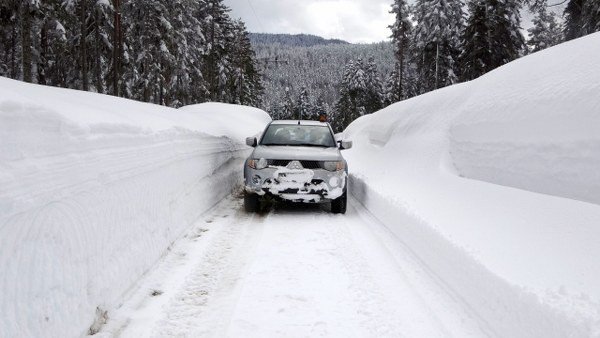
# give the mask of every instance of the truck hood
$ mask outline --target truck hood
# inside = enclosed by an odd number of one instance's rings
[[[336,161],[343,160],[339,149],[334,147],[329,148],[298,146],[262,146],[258,145],[254,151],[252,157],[256,159],[261,158],[279,160],[297,160],[320,161]]]

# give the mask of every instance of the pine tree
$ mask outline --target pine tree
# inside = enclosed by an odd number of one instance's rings
[[[422,93],[446,86],[458,82],[458,62],[460,42],[459,37],[464,24],[462,7],[464,3],[460,0],[455,1],[445,0],[418,0],[415,6],[415,18],[417,22],[414,35],[415,51],[414,57],[418,68],[419,78]]]
[[[567,5],[565,9],[563,14],[565,19],[564,26],[564,35],[566,41],[571,40],[580,37],[584,35],[583,30],[583,21],[582,16],[585,0],[570,0]]]
[[[228,74],[230,67],[226,54],[227,50],[228,35],[231,31],[231,20],[228,15],[229,9],[224,5],[222,0],[205,0],[201,5],[199,12],[199,19],[202,24],[206,39],[206,48],[203,61],[203,67],[202,72],[207,83],[207,88],[210,96],[210,100],[221,102],[226,101],[226,85]]]
[[[585,0],[583,8],[583,13],[582,20],[583,24],[582,28],[585,34],[590,34],[595,32],[600,31],[600,1],[596,0]]]
[[[493,24],[490,26],[492,41],[492,67],[496,68],[514,60],[522,56],[525,48],[525,39],[521,33],[520,20],[521,0],[489,0],[489,11],[491,12],[488,16]]]
[[[470,0],[469,5],[469,17],[462,37],[463,51],[460,58],[463,71],[461,79],[466,80],[474,79],[521,56],[525,47],[524,39],[520,31],[520,0]]]
[[[170,73],[168,100],[170,106],[176,107],[205,101],[208,95],[199,60],[202,59],[206,42],[202,31],[201,24],[197,17],[198,2],[194,0],[179,0],[171,4],[170,11],[170,21],[173,28],[173,42],[172,51],[174,58],[173,70]]]
[[[230,83],[230,94],[231,98],[229,102],[245,105],[256,106],[260,104],[263,89],[261,81],[261,75],[256,64],[255,55],[244,23],[238,20],[232,23],[232,37],[231,44],[228,46],[230,62],[233,72]]]
[[[295,106],[295,110],[294,119],[298,119],[298,120],[302,119],[309,120],[315,118],[313,108],[310,102],[310,97],[306,88],[304,85],[301,89],[297,102]]]
[[[365,113],[369,114],[379,110],[383,108],[383,89],[381,79],[379,76],[376,65],[373,58],[370,58],[366,64],[365,75],[365,83],[363,104],[362,105],[365,109]]]
[[[382,96],[382,85],[373,60],[369,60],[365,66],[361,58],[355,62],[351,61],[345,66],[343,79],[340,85],[340,97],[335,106],[335,111],[332,125],[336,131],[340,131],[347,127],[352,121],[363,115],[372,113],[382,108],[383,99]]]
[[[20,75],[20,61],[19,22],[20,15],[19,12],[19,7],[20,1],[16,0],[8,0],[0,2],[0,22],[3,22],[0,26],[0,76],[7,76],[13,78],[18,78]]]
[[[102,93],[107,93],[107,79],[109,75],[109,66],[112,54],[111,51],[112,46],[109,42],[111,33],[109,23],[113,14],[111,6],[106,2],[100,1],[96,1],[92,6],[91,22],[89,26],[91,31],[89,32],[90,38],[90,50],[92,55],[90,57],[93,89],[97,92]]]
[[[294,109],[295,111],[293,100],[291,96],[291,91],[289,87],[285,88],[284,96],[281,101],[280,113],[281,114],[275,118],[278,119],[293,119],[294,117]]]
[[[394,103],[402,100],[402,98],[399,94],[402,92],[400,82],[400,75],[399,77],[398,72],[395,68],[389,75],[386,80],[384,86],[383,105],[386,106],[390,105]]]
[[[555,14],[547,11],[546,7],[540,7],[536,16],[533,20],[534,26],[528,30],[530,38],[527,42],[531,49],[531,52],[536,52],[555,45],[562,41],[562,31],[560,26],[557,21]]]
[[[21,34],[21,51],[22,59],[21,57],[22,67],[23,81],[28,82],[33,82],[33,77],[34,59],[36,52],[34,49],[33,40],[33,36],[35,36],[35,17],[39,8],[40,3],[36,0],[22,0],[20,10],[21,28],[20,26]]]
[[[394,46],[395,55],[397,63],[393,74],[397,77],[391,80],[395,85],[389,88],[389,90],[398,91],[388,95],[388,100],[394,100],[389,103],[393,103],[402,99],[407,96],[403,87],[404,87],[405,77],[407,65],[407,61],[410,51],[410,40],[412,33],[412,24],[409,18],[409,9],[406,0],[395,0],[390,13],[395,15],[395,23],[389,27],[392,31],[392,42]]]
[[[147,102],[151,102],[159,104],[166,104],[165,94],[170,87],[171,73],[175,67],[176,59],[173,52],[174,41],[173,28],[169,18],[170,8],[166,5],[173,6],[175,2],[165,2],[158,0],[148,0],[136,2],[127,2],[124,7],[125,15],[132,20],[126,21],[126,30],[132,33],[128,38],[127,44],[131,54],[133,64],[129,65],[130,70],[127,75],[131,76],[130,91],[133,98]]]
[[[138,1],[104,0],[4,0],[0,4],[0,75],[37,83],[113,94],[139,100],[178,107],[182,105],[213,100],[252,105],[260,104],[262,89],[261,77],[245,26],[241,21],[232,21],[222,0],[152,0]]]
[[[462,73],[461,80],[472,80],[493,69],[491,58],[491,46],[492,42],[491,37],[490,24],[488,21],[486,3],[480,0],[472,0],[468,3],[469,15],[462,39],[463,43],[463,50],[460,58],[462,67]]]

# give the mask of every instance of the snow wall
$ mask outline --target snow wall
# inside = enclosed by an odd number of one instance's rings
[[[346,138],[353,140],[355,147],[345,153],[349,163],[352,193],[429,267],[433,275],[473,311],[490,335],[518,337],[545,336],[600,336],[600,162],[600,32],[524,57],[470,82],[449,87],[396,104],[374,114],[362,117],[349,126],[344,133]]]
[[[249,150],[243,142],[245,137],[260,133],[270,119],[266,113],[257,109],[223,104],[205,104],[175,109],[90,93],[33,85],[0,78],[0,295],[0,337],[70,337],[85,335],[99,313],[115,308],[128,289],[165,254],[171,244],[209,208],[228,194],[242,179],[241,168]]]

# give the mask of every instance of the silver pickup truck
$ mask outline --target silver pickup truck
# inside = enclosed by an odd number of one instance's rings
[[[331,212],[345,214],[347,201],[347,179],[348,169],[347,164],[341,154],[340,150],[352,148],[352,141],[336,141],[333,131],[328,123],[300,120],[282,120],[271,122],[264,131],[259,140],[253,136],[246,139],[247,145],[255,148],[244,166],[245,192],[244,201],[245,209],[249,212],[254,212],[259,209],[261,197],[267,196],[293,202],[314,203],[331,203]]]

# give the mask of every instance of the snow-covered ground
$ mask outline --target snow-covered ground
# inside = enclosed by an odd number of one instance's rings
[[[397,104],[354,122],[345,132],[345,136],[353,140],[356,147],[346,153],[353,182],[353,194],[400,238],[453,290],[503,336],[566,336],[573,332],[578,336],[600,335],[600,181],[600,37],[597,33],[517,60],[474,81],[450,87]]]
[[[264,112],[255,109],[215,104],[193,106],[178,110],[90,93],[31,85],[0,77],[0,295],[0,337],[71,337],[85,334],[97,315],[117,307],[124,293],[166,253],[169,245],[191,226],[201,214],[230,193],[241,178],[239,171],[247,152],[243,137],[259,133],[270,119]]]
[[[345,153],[350,167],[352,196],[347,215],[333,215],[320,207],[276,209],[264,216],[243,213],[240,199],[229,192],[240,181],[242,162],[249,149],[241,143],[245,137],[259,132],[269,120],[262,110],[207,103],[177,110],[100,95],[31,85],[0,78],[0,337],[69,337],[86,335],[90,328],[100,336],[144,337],[153,336],[435,336],[577,337],[600,336],[600,122],[600,37],[600,32],[517,60],[477,80],[416,97],[355,121],[344,133],[355,145]]]
[[[332,215],[326,208],[283,206],[265,215],[249,215],[243,211],[241,198],[229,198],[203,216],[150,275],[132,292],[124,306],[114,313],[109,322],[97,336],[104,337],[317,337],[482,337],[492,333],[478,315],[446,289],[444,284],[431,276],[429,271],[407,247],[358,203],[351,199],[347,215]]]

